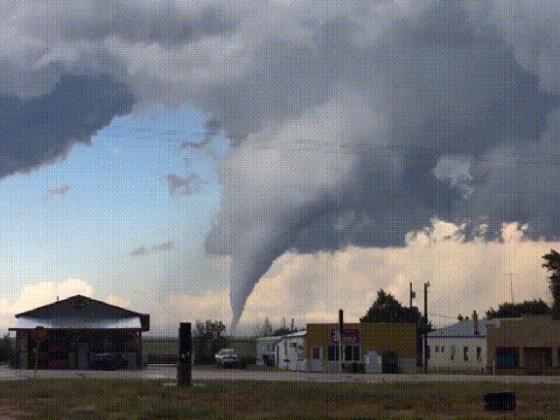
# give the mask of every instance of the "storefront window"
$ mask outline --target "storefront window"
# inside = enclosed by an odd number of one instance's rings
[[[356,361],[360,361],[361,359],[360,351],[360,347],[358,346],[354,346],[353,351],[353,360]]]
[[[338,351],[339,353],[338,346],[336,345],[332,345],[328,347],[328,359],[329,361],[333,361],[338,360]]]

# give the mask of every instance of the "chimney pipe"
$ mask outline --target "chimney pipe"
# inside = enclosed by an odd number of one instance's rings
[[[474,310],[472,315],[473,325],[473,329],[474,335],[479,335],[479,334],[478,315],[476,311],[477,310]]]

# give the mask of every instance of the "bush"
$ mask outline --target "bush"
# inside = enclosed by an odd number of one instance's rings
[[[14,353],[13,342],[9,334],[5,334],[1,340],[0,338],[0,363],[11,363],[14,357]]]

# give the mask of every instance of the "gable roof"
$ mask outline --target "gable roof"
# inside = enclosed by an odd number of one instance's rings
[[[77,295],[14,315],[18,320],[18,328],[28,329],[38,325],[42,325],[48,328],[95,328],[114,329],[121,328],[149,330],[149,315],[139,313],[81,295]]]
[[[464,320],[448,326],[440,328],[428,333],[428,337],[447,337],[451,338],[456,337],[486,337],[486,325],[488,321],[483,319],[478,321],[478,326],[479,334],[475,335],[474,332],[474,324],[472,319]]]
[[[59,312],[57,309],[65,308],[69,305],[78,305],[83,304],[87,306],[89,304],[99,305],[107,309],[111,314],[119,314],[119,317],[140,316],[143,314],[114,305],[82,295],[78,294],[68,298],[35,308],[15,315],[16,319],[22,316],[42,316],[52,314]]]

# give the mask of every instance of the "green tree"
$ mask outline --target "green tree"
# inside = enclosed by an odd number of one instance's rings
[[[388,293],[382,289],[378,291],[377,298],[364,316],[359,321],[363,323],[372,322],[411,322],[415,323],[422,322],[423,318],[417,307],[404,307],[392,294]]]
[[[221,349],[227,346],[227,340],[224,335],[226,328],[222,321],[217,321],[207,320],[204,322],[197,320],[195,326],[195,330],[196,332],[194,341],[195,359],[195,363],[214,363],[214,355]]]
[[[549,273],[549,289],[551,293],[553,301],[551,312],[554,319],[560,319],[560,253],[559,253],[553,249],[551,249],[550,253],[544,255],[543,258],[546,261],[543,265]]]
[[[524,314],[543,315],[551,313],[551,309],[541,298],[529,301],[524,301],[521,303],[504,303],[499,305],[498,309],[490,308],[486,313],[486,319],[503,318],[516,318],[520,317]]]
[[[290,329],[286,327],[281,327],[277,329],[271,334],[274,336],[282,336],[287,335],[291,333]]]
[[[7,362],[11,362],[14,356],[13,341],[9,334],[5,334],[0,341],[0,362],[6,363]]]

